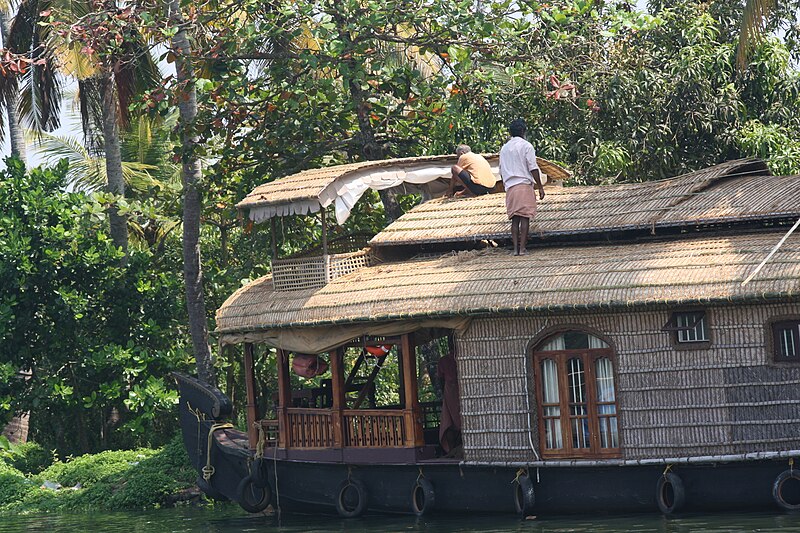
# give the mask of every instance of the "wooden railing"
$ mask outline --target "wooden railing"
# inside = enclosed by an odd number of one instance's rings
[[[403,411],[375,409],[369,410],[347,411],[343,413],[344,445],[348,447],[404,447],[407,441],[405,413]]]
[[[290,408],[287,412],[287,446],[294,448],[330,448],[334,446],[332,414],[330,410],[324,409]]]
[[[419,419],[421,428],[430,430],[438,427],[442,405],[438,402],[420,403],[421,410],[416,416],[399,408],[386,408],[363,410],[346,410],[341,413],[343,447],[373,447],[377,448],[414,447],[413,427],[416,419]],[[285,442],[288,448],[330,448],[337,447],[334,432],[334,412],[328,409],[290,408],[286,410]],[[277,446],[279,441],[279,420],[259,420],[265,439],[264,446],[269,447]]]

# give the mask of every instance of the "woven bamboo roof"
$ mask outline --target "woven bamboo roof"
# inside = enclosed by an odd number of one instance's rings
[[[223,334],[299,326],[317,326],[421,318],[622,307],[655,304],[661,305],[797,298],[800,291],[800,234],[790,237],[754,280],[742,287],[742,282],[766,256],[782,236],[785,228],[776,231],[722,236],[707,236],[630,244],[532,248],[527,256],[513,256],[501,249],[462,252],[431,259],[410,260],[365,268],[334,280],[323,288],[289,292],[275,292],[269,275],[238,289],[217,312],[218,330]]]
[[[361,176],[367,173],[382,173],[376,180],[370,180],[370,186],[376,185],[380,189],[384,183],[388,187],[403,183],[417,185],[431,181],[441,177],[449,177],[449,167],[456,163],[458,158],[454,155],[414,157],[362,162],[308,170],[263,184],[257,187],[235,206],[241,210],[250,210],[250,218],[257,222],[276,215],[308,214],[319,211],[320,206],[327,207],[334,200],[347,192],[344,183],[350,178]],[[571,175],[568,171],[553,163],[537,157],[541,170],[547,174],[551,180],[565,180]],[[496,167],[498,158],[498,154],[483,154]]]
[[[681,176],[659,181],[608,186],[574,187],[548,187],[546,197],[539,205],[539,211],[531,226],[531,232],[543,237],[570,234],[601,233],[613,231],[675,227],[756,219],[800,216],[800,177],[772,177],[763,161],[753,159],[733,161]],[[504,194],[493,194],[473,198],[432,200],[419,205],[391,224],[370,241],[372,246],[411,245],[439,242],[472,241],[484,239],[508,239],[511,225],[506,216]]]

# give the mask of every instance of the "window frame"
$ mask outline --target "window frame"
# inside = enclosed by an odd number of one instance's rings
[[[608,348],[594,348],[544,351],[533,350],[533,372],[536,395],[540,453],[543,458],[578,458],[582,459],[617,458],[622,457],[622,435],[618,399],[617,367],[613,349]],[[608,358],[612,365],[614,381],[614,405],[616,420],[618,448],[600,448],[599,414],[595,366],[598,359]],[[572,444],[570,403],[567,365],[569,360],[575,358],[582,359],[586,394],[586,408],[589,427],[589,448],[573,448]],[[544,410],[544,392],[541,383],[542,377],[541,362],[548,359],[553,359],[558,370],[559,404],[560,413],[562,449],[547,449]],[[605,406],[611,402],[603,402]]]
[[[672,312],[668,321],[662,328],[662,331],[666,331],[670,333],[670,339],[672,347],[679,350],[689,350],[708,349],[712,345],[713,339],[711,325],[712,321],[711,318],[712,314],[708,309],[700,308],[688,308],[686,309],[679,309]],[[705,322],[704,328],[708,338],[703,340],[684,341],[680,340],[680,331],[686,331],[693,330],[701,320]],[[692,315],[702,313],[703,317],[696,321],[694,326],[685,328],[677,326],[679,315]]]
[[[767,328],[768,350],[771,355],[771,361],[776,364],[783,365],[796,365],[800,364],[800,317],[796,316],[785,316],[783,317],[776,317],[769,322]],[[793,358],[779,356],[779,350],[781,345],[778,336],[778,328],[786,325],[790,325],[793,327],[787,329],[794,329],[795,351],[797,355]]]

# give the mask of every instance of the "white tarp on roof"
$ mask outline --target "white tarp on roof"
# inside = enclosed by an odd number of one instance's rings
[[[250,219],[257,223],[276,216],[303,215],[319,212],[320,208],[334,204],[337,223],[342,224],[347,220],[353,207],[368,189],[379,191],[404,186],[412,186],[406,188],[408,192],[424,190],[424,186],[440,179],[450,179],[450,165],[436,165],[429,163],[419,162],[389,167],[369,168],[348,173],[334,180],[319,194],[318,201],[306,199],[285,204],[254,207],[250,211]],[[492,165],[492,169],[499,180],[499,168],[496,159]]]

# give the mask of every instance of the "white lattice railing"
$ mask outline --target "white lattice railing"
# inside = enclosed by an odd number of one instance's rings
[[[276,291],[291,291],[322,287],[332,280],[371,264],[369,251],[365,250],[347,253],[286,259],[273,260],[272,265],[273,283]]]

